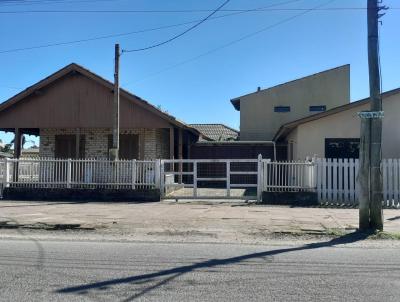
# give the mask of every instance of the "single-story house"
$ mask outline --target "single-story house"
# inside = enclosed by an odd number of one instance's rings
[[[275,141],[288,144],[288,159],[302,160],[309,156],[315,156],[329,158],[359,158],[360,126],[360,119],[357,112],[368,111],[370,107],[370,99],[366,98],[361,100],[342,105],[323,112],[287,123],[281,126],[274,138]],[[382,135],[382,158],[398,158],[400,153],[400,88],[382,93],[382,104],[384,113]]]
[[[16,136],[15,143],[15,157],[21,157],[21,135],[25,134],[40,136],[39,156],[49,158],[85,158],[104,159],[108,158],[112,140],[113,83],[77,64],[72,63],[0,104],[0,131],[14,132]],[[124,159],[138,159],[183,158],[192,143],[197,141],[200,135],[199,131],[152,105],[148,102],[121,88],[120,93],[120,141],[119,158]]]
[[[215,124],[188,124],[192,127],[198,130],[202,135],[202,137],[198,140],[201,141],[234,141],[238,140],[239,136],[239,131],[228,126],[227,125],[214,123]]]

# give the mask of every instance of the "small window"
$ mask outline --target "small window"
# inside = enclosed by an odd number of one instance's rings
[[[321,112],[326,111],[326,105],[318,105],[316,106],[310,106],[309,109],[310,112]]]
[[[274,112],[290,112],[290,106],[275,106],[274,108]]]

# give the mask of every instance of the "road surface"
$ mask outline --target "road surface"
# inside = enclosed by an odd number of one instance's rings
[[[270,246],[219,244],[200,244],[64,241],[8,240],[0,240],[0,301],[230,301],[400,301],[400,268],[399,245],[384,244],[347,244],[360,239],[352,237],[312,244],[291,246]]]

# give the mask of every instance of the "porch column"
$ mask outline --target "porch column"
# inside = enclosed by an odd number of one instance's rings
[[[178,140],[178,156],[179,160],[182,160],[183,158],[183,132],[182,128],[179,128],[178,133],[179,133]],[[179,172],[182,172],[183,170],[183,165],[181,161],[179,163]],[[182,174],[180,174],[179,177],[179,183],[182,183]]]
[[[21,154],[21,148],[22,134],[20,130],[20,128],[15,128],[14,147],[14,158],[15,158],[19,159]],[[18,162],[14,162],[13,177],[13,181],[18,182],[18,178],[19,164]]]
[[[21,154],[21,148],[22,134],[20,130],[20,128],[15,128],[14,146],[14,158],[19,158]]]

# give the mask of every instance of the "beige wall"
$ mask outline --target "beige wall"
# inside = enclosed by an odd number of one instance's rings
[[[240,140],[272,140],[281,125],[316,113],[309,111],[309,106],[314,105],[326,105],[327,110],[350,102],[350,65],[340,67],[300,79],[244,96],[240,98]],[[280,113],[274,112],[274,106],[291,106],[291,111],[287,113]]]
[[[294,159],[303,159],[308,156],[312,156],[325,157],[325,138],[360,138],[360,120],[357,114],[359,111],[368,110],[370,105],[362,105],[351,109],[316,120],[305,123],[299,126],[287,136],[287,141],[293,141],[294,145]],[[385,116],[383,120],[382,154],[383,158],[398,158],[400,155],[400,94],[396,94],[383,99],[383,108]]]

